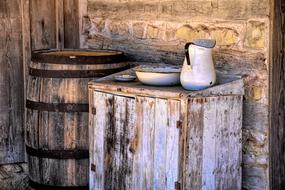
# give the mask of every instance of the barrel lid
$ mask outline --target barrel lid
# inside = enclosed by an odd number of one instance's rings
[[[46,50],[37,50],[32,52],[32,56],[31,60],[34,62],[39,62],[55,64],[82,64],[86,65],[101,64],[109,64],[121,62],[126,60],[126,59],[123,52],[114,50],[102,50],[80,49],[65,49],[61,50],[57,49],[50,49]]]

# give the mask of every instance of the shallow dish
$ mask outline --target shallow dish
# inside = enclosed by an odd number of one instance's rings
[[[114,79],[121,82],[127,82],[134,81],[136,78],[136,76],[130,75],[117,75],[119,76],[115,76]]]
[[[180,76],[181,68],[178,66],[159,64],[160,65],[145,65],[137,67],[134,69],[137,76],[138,80],[144,84],[148,85],[159,86],[172,86],[180,84]]]

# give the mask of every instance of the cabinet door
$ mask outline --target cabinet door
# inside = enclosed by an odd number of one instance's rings
[[[185,147],[186,154],[184,158],[184,168],[183,173],[184,177],[183,182],[184,189],[199,189],[203,190],[214,189],[241,189],[241,173],[242,151],[241,136],[242,138],[242,96],[220,96],[222,97],[190,98],[188,102],[187,126],[187,130],[185,130]]]
[[[172,190],[175,189],[175,184],[178,180],[179,158],[179,149],[180,129],[176,126],[180,120],[180,102],[175,100],[158,99],[142,97],[136,97],[136,133],[139,138],[137,140],[136,150],[134,155],[133,170],[133,188],[142,189]]]
[[[178,163],[180,130],[177,126],[177,123],[180,119],[180,101],[140,97],[132,98],[113,95],[99,92],[94,92],[91,103],[94,107],[93,112],[94,114],[96,109],[96,114],[90,117],[90,160],[92,171],[90,173],[90,189],[138,189],[136,190],[145,189],[175,189],[175,183],[178,179]]]

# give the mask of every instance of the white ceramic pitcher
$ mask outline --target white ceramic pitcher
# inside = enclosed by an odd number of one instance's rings
[[[214,85],[216,82],[216,74],[213,61],[212,54],[212,48],[215,48],[216,41],[214,40],[199,39],[189,43],[185,44],[185,58],[182,69],[180,78],[182,86],[187,90],[201,90]]]

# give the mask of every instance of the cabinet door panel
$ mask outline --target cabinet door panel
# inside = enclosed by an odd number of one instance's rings
[[[186,141],[186,153],[184,165],[184,189],[241,189],[241,152],[242,154],[241,147],[242,106],[242,97],[236,96],[225,96],[221,97],[191,98],[188,102],[188,116]]]
[[[140,97],[132,98],[96,92],[93,95],[93,100],[90,102],[96,110],[96,114],[91,116],[90,127],[90,150],[91,156],[90,161],[95,171],[90,171],[90,189],[131,189],[141,190],[150,189],[170,189],[175,189],[175,182],[178,181],[178,165],[180,130],[177,126],[177,123],[180,119],[180,101]]]
[[[142,190],[145,189],[175,189],[175,182],[178,181],[178,173],[179,145],[180,131],[177,127],[177,123],[180,119],[180,101],[140,97],[136,97],[136,113],[137,117],[136,126],[136,136],[138,136],[138,143],[136,147],[136,152],[134,156],[133,183],[133,188]]]
[[[89,127],[90,135],[90,159],[91,167],[95,167],[95,171],[90,171],[90,189],[129,189],[132,183],[132,161],[133,157],[132,152],[131,142],[134,137],[134,131],[135,123],[134,115],[135,100],[131,98],[116,96],[99,92],[95,92],[93,95],[93,100],[91,103],[95,109],[97,114],[90,116],[90,124],[93,125]]]

